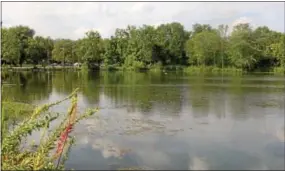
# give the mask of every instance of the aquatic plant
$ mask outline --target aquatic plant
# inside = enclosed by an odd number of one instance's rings
[[[78,88],[71,95],[61,100],[35,108],[29,117],[18,124],[11,130],[6,130],[6,132],[2,132],[2,145],[1,149],[2,165],[2,170],[39,170],[64,169],[64,162],[67,160],[70,149],[75,139],[69,135],[77,122],[95,113],[98,109],[88,109],[84,114],[78,115],[77,108],[77,96]],[[72,99],[71,107],[58,126],[54,128],[48,134],[48,130],[51,122],[59,118],[59,116],[49,112],[49,109],[54,106],[60,104],[68,99]],[[41,131],[41,135],[39,144],[29,144],[25,149],[21,148],[25,143],[24,140],[35,131]],[[5,125],[5,120],[1,119],[1,125]]]

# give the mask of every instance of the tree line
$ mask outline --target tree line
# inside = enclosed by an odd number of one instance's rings
[[[194,24],[191,31],[185,29],[183,25],[174,21],[173,23],[162,24],[156,27],[149,25],[142,25],[141,27],[131,26],[130,25],[123,29],[118,28],[110,38],[102,38],[98,31],[92,30],[86,32],[84,37],[77,40],[65,39],[52,39],[49,37],[35,36],[35,31],[27,26],[18,26],[6,28],[2,28],[2,42],[1,40],[2,51],[1,56],[2,64],[11,64],[16,66],[24,64],[41,64],[45,65],[52,62],[59,62],[64,64],[78,62],[83,63],[90,67],[94,66],[146,68],[153,66],[166,66],[170,65],[191,66],[200,66],[233,67],[249,71],[260,69],[276,67],[285,67],[285,34],[269,29],[266,25],[253,29],[249,23],[234,26],[230,32],[228,25],[219,25],[216,29],[207,24]]]

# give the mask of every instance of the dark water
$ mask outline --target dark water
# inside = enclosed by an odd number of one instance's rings
[[[284,169],[284,84],[285,80],[283,76],[263,75],[226,76],[192,75],[177,73],[99,72],[92,73],[68,72],[26,72],[22,73],[2,73],[2,81],[4,85],[2,91],[2,99],[13,99],[17,101],[40,104],[60,99],[71,93],[73,89],[80,87],[79,104],[79,110],[83,111],[87,108],[99,107],[100,121],[94,116],[81,122],[73,133],[76,137],[76,146],[73,147],[66,165],[67,169],[114,169],[131,167],[135,168],[156,169]],[[65,103],[53,110],[63,112],[67,110],[69,103]],[[37,140],[37,134],[32,137]]]

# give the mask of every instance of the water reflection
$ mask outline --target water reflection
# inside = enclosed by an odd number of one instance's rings
[[[209,170],[209,169],[206,162],[205,163],[204,159],[197,157],[193,157],[193,159],[189,161],[189,170]]]
[[[2,87],[2,99],[5,100],[11,100],[23,102],[32,102],[47,98],[50,94],[52,91],[52,76],[50,73],[46,73],[34,72],[36,73],[28,72],[12,73],[14,72],[10,73],[3,74],[5,75],[5,78],[2,80],[4,83]]]
[[[2,73],[2,99],[6,100],[13,99],[17,101],[30,102],[35,104],[57,100],[72,92],[74,88],[80,87],[79,102],[79,109],[82,111],[88,107],[100,107],[100,120],[92,117],[81,122],[77,127],[74,134],[77,138],[77,145],[72,151],[70,159],[67,163],[67,168],[82,169],[114,169],[130,167],[135,167],[153,169],[192,169],[196,170],[215,169],[284,169],[284,78],[276,76],[254,75],[227,77],[204,75],[196,76],[177,73],[170,73],[166,75],[161,73],[111,72],[68,72],[18,72]],[[69,104],[64,104],[54,110],[64,112]]]

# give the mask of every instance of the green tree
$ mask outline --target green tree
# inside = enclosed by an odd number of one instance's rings
[[[104,61],[105,65],[109,65],[118,64],[120,63],[120,56],[117,50],[117,39],[113,36],[111,36],[110,40],[106,40],[105,42],[106,44],[105,48]]]
[[[6,28],[2,28],[2,37],[1,46],[2,48],[1,59],[5,61],[5,62],[12,63],[15,65],[19,63],[20,57],[21,56],[20,49],[20,41],[17,37],[12,30]]]
[[[253,39],[252,33],[252,29],[249,24],[241,24],[234,26],[233,31],[229,39],[229,47],[227,52],[229,57],[229,59],[232,65],[236,67],[250,70],[252,67],[257,61],[256,56],[257,58],[258,51],[254,46],[255,43]]]
[[[157,41],[157,37],[155,28],[152,26],[143,25],[142,29],[141,27],[140,30],[139,39],[141,51],[140,52],[140,60],[146,64],[149,64],[153,62],[153,51],[152,51],[154,46]]]
[[[220,37],[220,46],[219,50],[220,54],[219,63],[220,65],[219,66],[223,68],[224,66],[228,64],[227,55],[225,52],[226,52],[226,49],[228,49],[228,32],[229,28],[228,25],[223,25],[223,24],[218,26],[218,33]]]
[[[29,39],[33,38],[34,34],[35,34],[34,30],[26,26],[20,26],[11,27],[6,29],[7,28],[3,28],[2,30],[3,37],[2,35],[3,54],[2,56],[5,61],[8,61],[13,63],[22,65],[26,59],[27,57],[26,50],[28,47],[28,43]]]
[[[193,31],[192,32],[192,36],[193,36],[204,31],[211,31],[214,29],[208,24],[201,24],[197,23],[193,25],[192,29]]]
[[[216,29],[208,24],[194,24],[191,31],[186,31],[181,23],[175,22],[160,25],[156,27],[148,25],[143,25],[139,27],[131,26],[130,25],[123,29],[116,29],[114,35],[109,38],[102,39],[100,33],[96,31],[88,31],[83,38],[76,40],[63,39],[53,40],[49,37],[34,36],[35,31],[27,26],[18,26],[7,28],[2,28],[2,40],[1,44],[2,48],[1,59],[6,62],[16,65],[26,62],[35,64],[48,62],[52,59],[63,63],[80,62],[86,63],[89,67],[95,64],[100,65],[103,61],[105,65],[127,66],[125,67],[142,68],[147,67],[153,64],[156,66],[161,65],[202,65],[222,67],[227,66],[241,68],[248,71],[266,69],[276,66],[285,66],[284,47],[284,33],[271,30],[266,26],[261,26],[253,30],[249,24],[241,24],[234,26],[233,31],[229,34],[229,30],[227,25],[219,25]]]
[[[103,42],[99,33],[100,32],[94,31],[90,31],[85,34],[86,36],[85,38],[81,39],[79,43],[77,45],[77,55],[80,55],[82,61],[88,64],[95,63],[100,64],[103,58],[104,51],[104,47]]]
[[[203,31],[195,35],[190,39],[188,41],[186,46],[187,50],[187,54],[190,58],[189,59],[189,63],[201,65],[218,65],[216,64],[220,61],[217,61],[217,56],[220,56],[218,52],[219,52],[220,48],[220,41],[221,41],[219,36],[216,32],[212,31]]]
[[[272,50],[272,54],[277,58],[278,62],[278,63],[281,67],[285,67],[285,36],[284,34],[280,36],[280,39],[278,43],[275,43],[270,46],[271,50]]]
[[[76,61],[76,56],[74,55],[75,53],[73,47],[74,49],[74,42],[72,40],[66,39],[60,39],[55,41],[54,47],[52,51],[52,59],[56,61],[60,61],[65,65],[66,62],[72,62]]]
[[[124,29],[116,29],[115,34],[115,38],[117,42],[117,48],[116,48],[118,55],[119,53],[120,61],[119,59],[120,63],[119,63],[120,65],[124,64],[127,51],[129,36],[128,32]]]
[[[184,27],[179,23],[174,22],[174,23],[167,24],[163,24],[159,26],[158,27],[156,31],[157,31],[157,36],[158,36],[157,40],[157,45],[161,47],[163,49],[164,57],[165,58],[161,59],[161,60],[163,64],[177,64],[181,63],[184,53],[185,55],[184,49],[185,43],[187,39],[187,37],[184,30]]]
[[[28,42],[28,48],[25,49],[25,53],[27,54],[27,59],[26,59],[28,63],[31,63],[35,65],[37,64],[46,58],[45,54],[45,50],[43,45],[41,44],[40,39],[29,39]]]
[[[10,28],[13,33],[15,34],[19,42],[20,49],[19,50],[20,56],[19,61],[18,61],[21,66],[25,61],[27,58],[27,54],[25,53],[28,46],[29,39],[33,38],[35,31],[32,29],[26,26],[23,26],[19,25],[21,26],[12,27]]]

